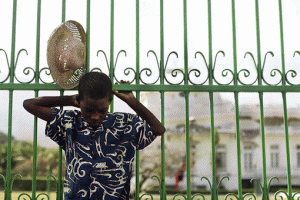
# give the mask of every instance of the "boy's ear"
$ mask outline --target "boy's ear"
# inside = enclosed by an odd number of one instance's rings
[[[114,97],[114,93],[112,93],[110,99],[109,98],[111,104],[112,100],[113,102]]]
[[[80,103],[80,99],[78,94],[76,97],[76,99],[78,102],[79,103]]]

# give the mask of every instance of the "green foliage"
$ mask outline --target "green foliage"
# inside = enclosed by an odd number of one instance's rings
[[[4,169],[6,168],[7,164],[7,151],[8,143],[7,145],[8,137],[5,133],[0,132],[0,174],[2,174],[6,171]],[[11,166],[14,167],[17,163],[16,157],[17,153],[15,150],[12,150],[11,152],[11,156],[15,157],[11,159]],[[15,141],[13,137],[12,138],[12,143],[16,142]]]
[[[43,151],[43,153],[39,154],[39,157],[43,158],[46,162],[47,166],[49,166],[51,170],[51,174],[55,176],[58,176],[59,171],[59,147],[56,147],[52,148],[48,148]],[[66,164],[66,163],[64,155],[62,157],[62,171],[64,172]]]
[[[0,173],[3,174],[5,173],[5,171],[7,164],[8,160],[7,155],[8,154],[7,150],[8,146],[8,143],[5,143],[0,146]],[[11,168],[14,168],[17,164],[18,152],[16,150],[12,149],[10,153],[11,153]],[[13,140],[12,145],[16,142],[14,141]]]
[[[5,134],[1,132],[0,133],[0,144],[2,147],[2,144],[6,143],[8,140],[8,136]],[[12,139],[13,140],[15,140],[13,136]]]
[[[29,141],[16,141],[12,147],[14,150],[18,152],[19,159],[25,160],[30,159],[32,159],[33,155],[33,142]],[[37,152],[39,157],[45,150],[45,148],[41,147],[38,143],[37,148]]]
[[[23,177],[32,177],[33,157],[33,142],[29,141],[19,141],[13,140],[11,146],[11,166],[12,172],[11,170],[12,175],[20,174]],[[51,170],[51,174],[58,177],[59,153],[59,147],[51,148],[44,148],[37,144],[37,165],[36,176],[42,176],[46,177],[49,173],[49,169]],[[8,143],[0,144],[0,174],[5,175],[7,166],[7,161]],[[63,169],[64,171],[65,162],[64,155],[62,160]]]

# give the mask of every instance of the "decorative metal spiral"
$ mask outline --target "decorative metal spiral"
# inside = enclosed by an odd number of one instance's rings
[[[173,69],[171,72],[171,76],[175,78],[178,78],[178,74],[182,74],[182,79],[177,81],[177,83],[171,83],[171,81],[169,81],[166,75],[168,63],[171,55],[175,55],[177,59],[178,57],[178,56],[177,52],[173,51],[171,52],[170,52],[167,58],[166,63],[164,67],[165,75],[165,80],[168,84],[173,85],[177,85],[181,84],[184,80],[184,75],[185,75],[183,71],[184,70],[178,69]]]
[[[26,199],[33,200],[31,199],[42,200],[50,200],[50,199],[49,195],[45,193],[41,193],[39,194],[34,198],[32,198],[29,194],[25,193],[23,193],[18,196],[18,200],[22,200],[20,199],[23,198],[23,200],[28,200]]]
[[[126,58],[128,53],[124,50],[120,50],[117,54],[114,66],[110,66],[108,58],[106,54],[103,50],[98,50],[96,54],[98,57],[103,56],[107,66],[94,68],[90,71],[106,71],[106,69],[114,73],[113,76],[117,83],[120,83],[120,76],[133,77],[128,81],[131,83],[135,82],[138,76],[141,83],[146,85],[151,84],[157,84],[159,80],[169,85],[178,85],[183,84],[185,77],[190,85],[206,85],[210,77],[210,72],[214,83],[217,85],[231,85],[236,77],[238,84],[245,85],[253,85],[257,83],[260,76],[261,83],[266,85],[275,86],[282,84],[284,79],[288,85],[300,85],[300,83],[296,83],[296,78],[298,78],[298,74],[295,69],[291,69],[285,72],[285,74],[279,69],[275,68],[266,73],[266,65],[270,57],[275,57],[274,53],[271,51],[266,52],[262,61],[261,69],[258,64],[252,52],[246,52],[243,59],[250,58],[253,64],[251,69],[242,68],[235,74],[232,69],[227,68],[221,70],[217,70],[218,66],[216,62],[220,60],[220,56],[225,57],[225,52],[221,50],[218,51],[214,57],[212,63],[209,64],[203,52],[197,51],[194,55],[195,60],[203,61],[205,67],[201,69],[196,66],[186,72],[181,68],[170,68],[170,59],[178,59],[178,54],[175,50],[170,52],[167,57],[165,63],[161,63],[157,55],[152,49],[147,52],[147,57],[149,58],[153,57],[155,61],[155,65],[150,67],[143,67],[138,71],[133,67],[126,67],[122,73],[116,73],[121,66],[118,64],[122,54]],[[51,75],[48,67],[41,68],[37,73],[33,67],[25,67],[22,72],[22,74],[29,79],[23,82],[20,78],[20,74],[16,74],[19,64],[19,60],[22,55],[28,56],[28,51],[25,49],[20,49],[17,54],[13,68],[13,74],[11,74],[9,60],[7,52],[3,49],[0,49],[4,56],[6,64],[6,69],[0,69],[0,74],[6,71],[9,72],[0,81],[0,83],[4,83],[13,75],[15,80],[19,83],[32,83],[37,76],[42,83],[54,83],[52,78],[50,82],[48,79]],[[295,51],[292,57],[300,56],[300,51]],[[220,80],[218,77],[225,78]],[[221,76],[217,76],[217,72]]]
[[[98,50],[97,53],[97,58],[99,55],[99,53],[103,54],[104,57],[106,62],[106,66],[109,72],[109,64],[106,53],[102,50]],[[98,68],[101,72],[102,70]]]
[[[0,81],[0,83],[3,83],[7,81],[9,77],[10,73],[9,75],[9,64],[10,66],[9,61],[6,51],[4,49],[0,49],[1,52],[3,52],[6,60],[8,73],[6,77],[5,76],[4,80]],[[0,72],[1,73],[2,73],[1,69]]]
[[[18,200],[20,200],[22,198],[23,198],[22,200],[28,200],[26,199],[33,200],[31,199],[42,200],[50,200],[50,199],[49,195],[45,193],[41,193],[39,194],[34,198],[32,198],[29,194],[25,193],[23,193],[18,196]],[[47,177],[48,180],[50,180],[50,178],[53,178],[56,184],[56,194],[58,194],[58,183],[57,179],[52,175],[50,173]],[[21,179],[21,175],[16,175],[19,176]]]
[[[268,85],[279,85],[282,81],[282,72],[280,70],[276,69],[272,69],[270,73],[270,77],[274,78],[278,75],[276,74],[279,74],[280,78],[278,82],[273,84],[270,83],[266,81],[265,77],[263,71],[264,73],[266,61],[267,60],[267,56],[270,55],[273,57],[274,57],[274,53],[272,51],[268,51],[265,55],[263,64],[262,69],[262,78],[265,84],[266,83]]]
[[[14,70],[15,77],[14,78],[20,83],[31,83],[35,78],[35,70],[31,67],[27,67],[23,70],[23,74],[27,76],[31,74],[29,73],[32,72],[32,78],[28,81],[24,82],[20,81],[16,74],[16,71],[18,63],[19,58],[22,52],[25,52],[28,57],[28,51],[26,49],[23,49],[19,50],[19,51],[17,55],[15,63]]]
[[[151,199],[152,200],[154,199],[152,195],[148,193],[146,193],[142,195],[141,194],[140,199],[143,199],[145,196],[146,198],[144,199],[146,200],[150,199],[148,198],[147,197],[148,195]]]
[[[5,178],[1,173],[0,176],[1,180],[2,179],[4,183],[6,182]]]
[[[275,200],[279,200],[280,199],[281,200],[286,199],[289,195],[288,196],[287,192],[283,191],[278,191],[274,194],[274,198]]]
[[[298,84],[296,84],[292,83],[292,82],[289,78],[289,77],[293,79],[297,78],[297,74],[298,75],[296,71],[294,70],[288,70],[285,75],[286,82],[289,84],[294,86],[295,85],[300,85],[300,83]],[[295,51],[293,55],[293,57],[295,57],[297,53],[300,57],[300,53],[299,51]]]
[[[173,198],[173,200],[181,200],[180,199],[180,197],[182,197],[186,200],[187,198],[185,195],[181,194],[176,194]],[[178,199],[176,199],[176,198],[177,198]]]
[[[205,196],[203,194],[197,193],[193,195],[191,199],[194,200],[192,199],[198,200],[205,200]],[[197,198],[198,198],[199,199],[197,199]]]
[[[189,78],[189,82],[194,85],[203,85],[206,81],[207,83],[207,81],[209,77],[207,76],[202,82],[198,84],[192,81],[191,76],[192,72],[193,73],[195,77],[199,79],[201,78],[201,74],[204,74],[198,69],[191,69],[189,72],[188,76]],[[196,59],[198,54],[199,55],[202,57],[205,64],[206,69],[204,70],[206,70],[208,75],[209,71],[209,66],[204,55],[203,54],[203,53],[198,51],[198,52],[195,53],[195,59]]]
[[[241,73],[243,74],[244,78],[246,78],[250,77],[251,74],[249,70],[247,69],[242,69],[238,72],[237,76],[238,76],[237,78],[239,83],[243,85],[253,85],[258,79],[258,73],[259,73],[258,71],[256,62],[252,53],[250,52],[246,52],[244,56],[245,59],[248,54],[252,59],[256,73],[257,73],[256,78],[254,81],[249,84],[245,83],[242,81],[240,75],[241,77]]]
[[[238,200],[239,199],[237,195],[232,193],[230,193],[224,196],[226,197],[223,199],[228,200],[228,199],[231,200]]]
[[[122,50],[118,52],[115,63],[114,70],[114,77],[117,83],[121,83],[121,82],[116,76],[117,73],[115,73],[116,71],[117,64],[120,54],[123,53],[124,53],[126,58],[127,54],[125,50]],[[124,69],[124,75],[128,76],[132,73],[131,72],[134,74],[134,78],[131,80],[129,80],[129,83],[131,83],[135,81],[136,77],[136,71],[131,67],[126,67],[128,68]]]
[[[225,57],[225,52],[223,51],[218,51],[216,54],[215,59],[213,65],[213,70],[212,68],[213,74],[212,73],[213,77],[213,78],[215,82],[219,85],[228,85],[233,82],[234,78],[234,74],[232,70],[228,69],[224,69],[222,72],[222,77],[226,78],[230,73],[232,77],[230,81],[227,83],[222,84],[216,79],[215,74],[216,62],[219,54],[220,54],[224,55],[222,56]]]
[[[153,50],[149,50],[147,53],[147,57],[149,57],[150,54],[153,54],[155,58],[157,66],[158,72],[159,73],[155,73],[158,75],[156,79],[152,82],[148,83],[150,82],[147,83],[147,82],[143,80],[142,75],[144,72],[145,74],[149,79],[152,75],[153,74],[154,74],[150,68],[143,68],[140,72],[140,77],[141,77],[140,81],[144,84],[153,84],[157,83],[160,77],[159,75],[160,65],[159,61],[156,54]]]

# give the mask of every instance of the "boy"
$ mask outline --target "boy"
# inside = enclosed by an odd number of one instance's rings
[[[122,92],[112,90],[112,83],[108,76],[102,73],[96,72],[91,72],[85,74],[80,80],[78,88],[79,94],[71,96],[51,97],[42,97],[30,99],[24,101],[24,107],[27,111],[41,119],[47,121],[46,131],[46,135],[61,146],[65,153],[66,158],[65,191],[64,199],[103,199],[107,200],[120,199],[129,199],[130,186],[130,182],[132,171],[132,166],[134,161],[135,151],[142,149],[148,145],[158,136],[164,134],[165,128],[155,116],[135,98],[132,92]],[[141,118],[131,114],[125,113],[108,113],[109,106],[113,98],[113,94],[128,104]],[[79,107],[81,111],[75,110],[62,111],[56,108],[58,106],[70,106]]]

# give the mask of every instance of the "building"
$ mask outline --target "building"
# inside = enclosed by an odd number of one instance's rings
[[[240,105],[239,110],[240,140],[241,163],[243,187],[252,187],[250,180],[254,178],[260,179],[261,184],[262,172],[262,145],[265,144],[266,162],[266,167],[268,179],[275,176],[278,177],[279,181],[273,181],[271,185],[286,186],[287,184],[286,152],[282,105],[272,105],[264,107],[265,139],[263,144],[260,128],[260,111],[258,105]],[[190,142],[192,187],[195,189],[204,187],[209,189],[209,183],[205,180],[201,180],[202,176],[212,180],[212,172],[210,128],[210,106],[208,93],[194,92],[189,95]],[[236,135],[235,109],[233,104],[222,99],[219,93],[214,93],[214,117],[215,129],[218,133],[216,147],[216,154],[217,176],[219,180],[226,175],[230,180],[223,180],[222,185],[229,190],[238,190],[238,184],[237,150]],[[166,173],[166,185],[175,185],[175,180],[174,175],[185,157],[186,147],[185,140],[185,103],[184,94],[177,92],[169,92],[165,94],[165,125],[167,130],[165,137],[166,154],[170,152],[165,158],[169,160],[174,152],[177,157],[177,162],[171,162],[171,170]],[[300,108],[292,108],[288,110],[288,118],[290,159],[293,185],[299,184],[300,178],[300,133],[299,129],[300,125]],[[145,105],[158,116],[160,116],[160,93],[143,93],[142,100]],[[151,155],[151,151],[161,144],[157,142],[149,148],[143,153]],[[186,188],[186,175],[181,183],[181,189]]]

